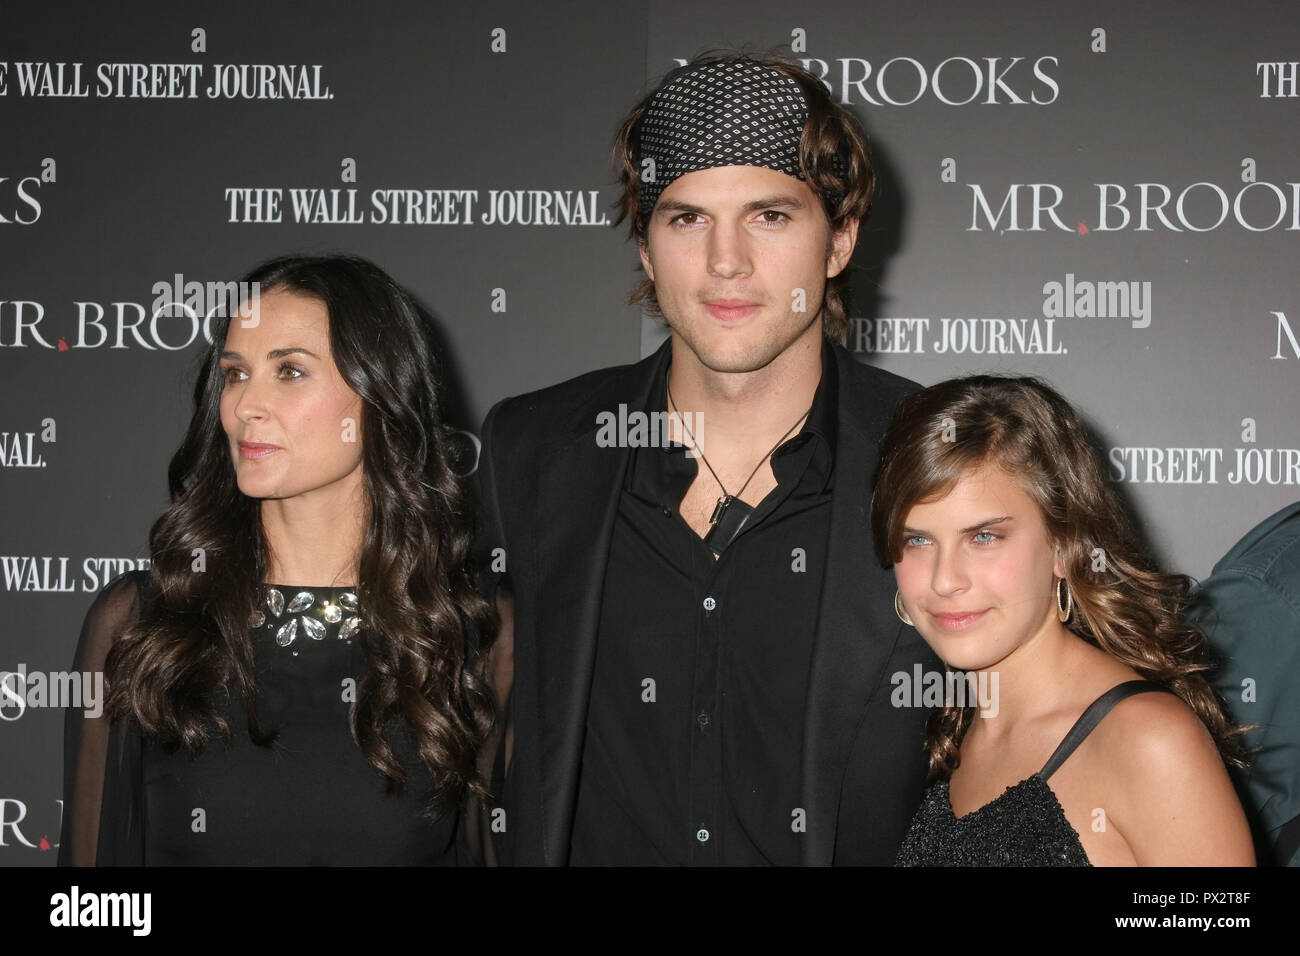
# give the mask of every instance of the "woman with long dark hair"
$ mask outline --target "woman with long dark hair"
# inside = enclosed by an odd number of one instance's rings
[[[467,565],[471,531],[464,489],[452,469],[439,404],[438,364],[427,318],[384,272],[362,259],[285,257],[266,263],[245,278],[253,294],[216,327],[195,390],[195,414],[169,469],[172,503],[151,532],[152,571],[130,573],[105,587],[87,614],[75,667],[107,674],[107,708],[100,720],[70,712],[66,739],[65,808],[61,864],[430,864],[455,862],[457,810],[467,796],[484,792],[474,758],[493,718],[482,666],[496,614],[476,592]]]
[[[1185,576],[1162,573],[1152,564],[1105,479],[1078,415],[1061,396],[1038,380],[978,376],[941,383],[910,396],[900,406],[884,442],[871,516],[878,557],[897,577],[896,611],[944,660],[943,700],[928,724],[929,788],[898,856],[907,865],[1251,865],[1251,835],[1223,762],[1241,762],[1234,729],[1204,676],[1204,636],[1184,620],[1190,582]]]

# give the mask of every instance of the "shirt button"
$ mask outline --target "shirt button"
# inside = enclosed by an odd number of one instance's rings
[[[706,843],[711,835],[708,830],[704,828],[697,829],[696,838],[699,843]]]
[[[709,715],[702,711],[697,717],[698,724],[701,730],[704,730],[708,725],[710,721]]]
[[[711,612],[716,608],[717,604],[716,600],[711,596],[709,596],[704,599],[703,604],[704,609]]]

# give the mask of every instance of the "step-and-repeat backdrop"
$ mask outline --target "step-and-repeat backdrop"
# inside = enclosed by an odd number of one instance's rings
[[[481,417],[495,400],[645,354],[662,339],[663,327],[623,304],[637,277],[635,250],[613,226],[610,142],[623,115],[656,78],[685,59],[717,46],[782,52],[808,65],[868,128],[883,185],[856,257],[848,346],[863,360],[926,383],[983,370],[1042,375],[1082,408],[1156,553],[1168,567],[1200,576],[1253,524],[1300,495],[1300,280],[1300,8],[1289,2],[1045,5],[1027,0],[928,3],[920,11],[863,0],[700,2],[428,5],[323,0],[312,4],[3,4],[0,20],[0,672],[0,866],[53,863],[60,823],[62,710],[31,694],[23,677],[67,670],[85,610],[106,580],[147,562],[147,529],[166,504],[166,465],[189,417],[191,382],[207,328],[192,295],[280,252],[352,251],[378,261],[435,316],[451,375],[450,411],[471,453]]]

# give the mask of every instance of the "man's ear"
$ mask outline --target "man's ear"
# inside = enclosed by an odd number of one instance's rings
[[[826,273],[827,279],[836,276],[846,268],[851,258],[857,239],[859,224],[859,219],[850,219],[836,232],[832,233]]]
[[[647,240],[643,237],[637,240],[638,249],[643,269],[650,280],[654,281],[653,269],[649,253]]]

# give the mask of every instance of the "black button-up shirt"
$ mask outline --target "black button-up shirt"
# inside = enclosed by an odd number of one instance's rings
[[[803,819],[800,769],[807,683],[818,613],[830,519],[837,390],[835,358],[824,346],[821,379],[804,428],[774,451],[771,463],[777,484],[718,558],[677,511],[699,467],[682,446],[634,448],[620,501],[606,574],[570,861],[576,865],[622,864],[707,865],[799,864]],[[663,375],[650,394],[665,396]]]

